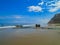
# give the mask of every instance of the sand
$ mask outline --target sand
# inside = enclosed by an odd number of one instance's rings
[[[4,30],[1,30],[0,33],[0,45],[60,45],[60,30],[57,30],[53,29],[55,30],[49,29],[8,29]],[[10,32],[10,30],[11,30],[11,31]],[[31,31],[30,32],[30,30],[31,30]]]

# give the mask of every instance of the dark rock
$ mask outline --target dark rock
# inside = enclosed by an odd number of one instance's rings
[[[24,26],[20,25],[16,25],[16,28],[22,28]]]
[[[36,24],[36,27],[40,27],[40,24]]]

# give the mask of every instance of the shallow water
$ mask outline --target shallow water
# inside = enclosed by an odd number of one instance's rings
[[[27,28],[23,29],[0,29],[0,45],[60,45],[60,30],[58,29],[59,30],[51,29],[36,29],[30,28]]]

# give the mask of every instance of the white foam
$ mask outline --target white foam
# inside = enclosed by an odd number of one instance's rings
[[[36,25],[23,25],[23,27],[34,27]]]
[[[0,27],[0,29],[3,28],[13,28],[17,26],[2,26],[4,27]]]

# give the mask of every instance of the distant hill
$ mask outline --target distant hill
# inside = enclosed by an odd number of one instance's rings
[[[55,14],[55,16],[47,23],[50,24],[59,24],[60,22],[60,12],[59,14]]]

